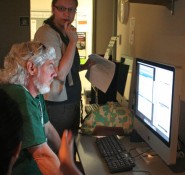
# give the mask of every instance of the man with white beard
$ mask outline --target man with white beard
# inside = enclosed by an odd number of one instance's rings
[[[54,48],[50,47],[45,47],[42,43],[30,41],[18,44],[14,44],[4,61],[4,69],[0,69],[0,87],[17,103],[23,118],[23,136],[21,150],[18,159],[13,168],[12,175],[51,175],[67,175],[71,174],[76,175],[82,174],[75,165],[73,158],[73,139],[72,132],[65,130],[61,141],[58,134],[49,120],[43,96],[43,94],[48,93],[52,82],[55,77],[57,80],[57,70],[55,67],[55,60],[56,56]],[[47,140],[51,141],[58,151],[58,156],[54,153],[48,145]]]

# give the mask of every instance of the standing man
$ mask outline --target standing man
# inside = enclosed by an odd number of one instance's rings
[[[52,16],[44,22],[44,25],[39,28],[35,35],[35,40],[43,43],[47,46],[51,46],[55,48],[57,60],[58,76],[54,80],[51,87],[51,91],[45,97],[48,112],[50,120],[60,135],[62,135],[64,129],[71,129],[75,135],[78,131],[80,120],[80,111],[81,89],[81,84],[79,75],[79,71],[87,69],[88,66],[90,66],[90,61],[87,61],[85,65],[80,66],[80,59],[78,51],[76,47],[77,41],[78,39],[76,29],[71,23],[73,22],[76,12],[78,4],[78,0],[52,0]]]
[[[73,140],[71,132],[65,130],[62,138],[62,142],[60,141],[60,137],[52,125],[49,121],[43,96],[42,94],[48,93],[50,90],[50,86],[53,80],[57,75],[54,65],[54,61],[56,57],[54,48],[50,47],[46,47],[42,44],[37,42],[24,42],[26,43],[14,44],[9,53],[5,58],[4,63],[4,69],[0,69],[0,78],[1,88],[17,103],[21,113],[23,121],[23,135],[21,151],[18,159],[13,169],[12,175],[68,175],[70,174],[77,175],[81,174],[75,165],[73,157]],[[57,150],[59,150],[59,159],[47,144],[47,139],[51,141]],[[59,149],[61,143],[62,143],[60,150]]]

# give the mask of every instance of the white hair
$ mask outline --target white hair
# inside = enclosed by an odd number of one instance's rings
[[[4,63],[4,69],[0,69],[0,83],[4,83],[19,84],[25,86],[27,85],[28,75],[27,68],[26,70],[26,65],[27,61],[31,61],[38,67],[45,63],[48,60],[54,60],[56,59],[56,55],[55,50],[53,47],[46,47],[41,43],[33,41],[28,41],[30,42],[25,42],[18,44],[14,44],[11,49],[9,53],[5,58]]]

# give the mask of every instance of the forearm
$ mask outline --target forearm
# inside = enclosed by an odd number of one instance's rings
[[[71,154],[70,155],[66,152],[68,152],[70,148],[67,146],[66,148],[66,145],[63,145],[63,149],[67,149],[67,151],[65,151],[63,156],[65,157],[66,156],[66,158],[64,158],[61,162],[57,156],[51,149],[47,144],[48,143],[43,143],[43,144],[33,147],[29,148],[28,150],[37,164],[39,169],[43,175],[82,175],[82,174],[77,168],[75,164],[73,159],[71,159]],[[71,151],[70,149],[70,153],[73,153]]]
[[[69,42],[69,43],[65,51],[65,52],[62,57],[59,63],[58,68],[58,79],[62,80],[63,81],[64,81],[71,68],[73,63],[76,50],[76,42]]]
[[[36,161],[39,168],[43,175],[65,175],[62,172],[60,167],[61,167],[60,163],[57,157],[58,156],[54,155],[53,157],[46,157],[44,159],[40,158],[35,158],[35,162]],[[55,158],[54,156],[56,156]]]
[[[48,157],[43,155],[42,157],[35,157],[34,159],[36,162],[39,168],[43,175],[82,175],[82,174],[75,165],[76,164],[71,163],[70,165],[66,165],[61,163],[58,158],[54,153],[52,157]]]
[[[36,159],[35,161],[36,161],[43,175],[82,175],[82,174],[78,169],[76,166],[71,164],[70,166],[63,165],[57,160],[58,158],[55,159],[51,158],[45,158],[44,161],[41,161],[41,158],[40,160]]]
[[[52,144],[55,148],[55,150],[59,150],[60,145],[61,141],[60,137],[56,130],[50,122],[48,122],[45,126],[45,132],[48,139]]]
[[[51,158],[53,157],[45,157],[44,160],[42,158],[38,159],[40,158],[35,158],[35,162],[36,160],[38,167],[39,165],[39,168],[43,175],[82,175],[82,174],[74,164],[72,164],[69,166],[62,164],[61,163],[56,155],[53,155],[57,157],[55,157]]]
[[[43,175],[64,175],[61,170],[61,165],[59,160],[57,156],[50,148],[47,144],[48,143],[43,143],[43,144],[33,147],[29,148],[28,150],[37,164],[39,169]]]

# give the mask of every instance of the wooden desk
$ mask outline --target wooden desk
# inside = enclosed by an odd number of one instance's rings
[[[84,169],[85,175],[110,175],[107,166],[97,150],[95,143],[95,137],[81,135],[79,134],[76,138],[75,140],[79,157]],[[152,157],[154,158],[149,159],[145,159],[145,160],[139,156],[135,158],[136,165],[133,169],[132,171],[129,171],[121,173],[117,173],[114,175],[121,175],[119,174],[126,175],[149,175],[148,171],[152,175],[185,175],[185,172],[181,173],[175,173],[171,171],[169,167],[165,165],[163,161],[157,156]],[[133,148],[144,147],[147,145],[144,143],[136,143],[130,142],[128,137],[124,137],[122,140],[127,150],[128,151]],[[132,156],[134,156],[138,154],[135,150],[134,148],[131,152]]]

